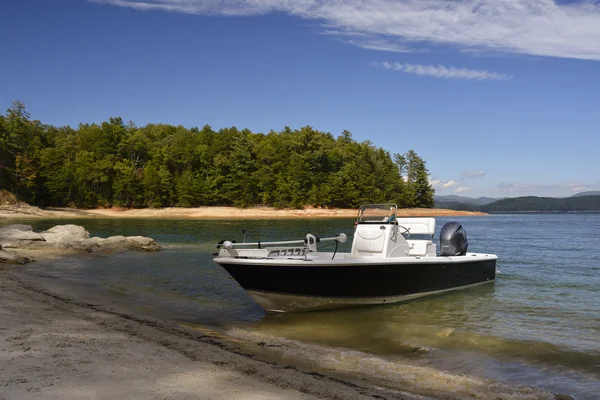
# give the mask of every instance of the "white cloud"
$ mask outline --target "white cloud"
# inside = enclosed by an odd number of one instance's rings
[[[444,189],[452,187],[457,185],[457,182],[453,181],[455,180],[451,180],[446,182],[441,185]]]
[[[429,181],[430,185],[434,188],[438,188],[441,185],[442,181],[438,179],[434,180],[433,181],[430,177]]]
[[[341,0],[334,1],[318,0],[89,0],[89,1],[143,10],[159,10],[197,14],[213,14],[237,16],[259,15],[274,12],[283,12],[307,19],[321,21],[325,29],[353,39],[349,42],[360,47],[390,51],[402,51],[417,43],[454,46],[463,51],[504,52],[530,55],[595,60],[600,60],[600,4],[593,0],[559,3],[553,0]],[[365,34],[364,39],[356,34]]]
[[[480,170],[478,171],[466,171],[462,173],[463,176],[467,178],[475,179],[484,176],[486,173],[486,171]]]
[[[460,187],[456,189],[452,192],[456,193],[460,193],[465,192],[471,190],[471,188],[469,187]]]
[[[400,72],[425,76],[429,76],[439,78],[470,80],[507,80],[511,78],[510,76],[494,72],[482,70],[474,70],[462,68],[446,67],[441,65],[435,66],[431,65],[409,64],[384,62],[380,64],[383,68]],[[371,63],[371,65],[379,65],[376,63]]]
[[[433,181],[430,177],[429,182],[433,188],[438,189],[446,189],[458,185],[456,184],[458,183],[453,180],[447,181],[443,181],[439,179],[434,179]]]
[[[531,184],[509,183],[503,183],[496,185],[494,191],[512,195],[513,196],[525,196],[529,195],[534,196],[547,196],[551,197],[562,196],[569,196],[576,193],[586,191],[594,191],[600,189],[600,183],[596,184],[586,184],[575,182],[568,183],[546,184]]]

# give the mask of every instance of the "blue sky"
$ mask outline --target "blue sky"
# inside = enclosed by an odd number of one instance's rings
[[[595,1],[507,0],[345,0],[331,1],[219,0],[1,0],[0,5],[0,108],[7,109],[14,100],[22,100],[33,117],[51,125],[76,125],[80,122],[100,122],[117,115],[141,125],[153,122],[220,128],[229,126],[246,127],[257,133],[309,125],[336,135],[347,128],[357,141],[369,140],[393,153],[413,149],[426,160],[437,194],[502,197],[526,195],[568,196],[579,191],[600,189],[600,3]]]

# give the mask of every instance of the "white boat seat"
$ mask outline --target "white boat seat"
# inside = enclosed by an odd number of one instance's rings
[[[361,231],[359,230],[356,232],[357,238],[355,245],[356,252],[367,253],[382,253],[384,248],[385,236],[382,231],[369,230],[365,230]]]
[[[429,217],[425,217],[419,218],[416,217],[412,218],[399,218],[396,220],[398,225],[407,228],[411,235],[424,235],[433,236],[435,233],[436,224],[435,222],[435,218]],[[399,227],[399,233],[404,233],[403,229]]]
[[[408,256],[426,256],[431,251],[434,253],[431,255],[435,255],[435,248],[431,241],[423,240],[407,240],[409,245],[409,249]]]

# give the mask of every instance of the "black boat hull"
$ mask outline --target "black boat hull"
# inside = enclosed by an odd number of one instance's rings
[[[270,311],[294,311],[319,308],[328,308],[364,304],[391,303],[495,281],[496,259],[478,259],[471,261],[457,262],[379,263],[365,263],[350,265],[312,265],[310,261],[296,265],[250,263],[246,260],[229,260],[220,264],[262,307]]]

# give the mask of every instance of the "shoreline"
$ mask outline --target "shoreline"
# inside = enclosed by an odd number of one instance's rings
[[[0,338],[0,398],[42,397],[46,399],[78,399],[84,397],[115,398],[149,398],[153,399],[174,398],[199,399],[211,398],[271,400],[356,399],[425,400],[431,398],[376,386],[367,382],[350,381],[295,367],[261,359],[218,332],[207,329],[193,329],[63,296],[32,284],[0,267],[0,315],[3,321]]]
[[[65,219],[88,218],[149,219],[234,219],[238,220],[247,219],[307,219],[330,218],[356,218],[357,209],[339,209],[335,208],[329,209],[315,208],[293,209],[277,209],[270,207],[241,208],[233,207],[208,207],[186,208],[177,207],[161,208],[126,209],[117,208],[97,209],[41,208],[22,204],[18,206],[0,206],[0,218],[7,219]],[[398,209],[398,216],[403,217],[482,216],[488,214],[480,212],[460,211],[445,209],[432,209],[417,208],[413,209]]]
[[[432,379],[431,374],[441,374],[433,369],[400,364],[396,373],[375,378],[364,377],[349,370],[316,367],[306,360],[299,364],[288,355],[290,351],[302,354],[302,342],[296,350],[292,341],[284,345],[265,342],[263,338],[231,336],[214,328],[162,320],[125,309],[116,304],[105,304],[97,300],[83,300],[75,293],[38,283],[7,268],[0,267],[0,313],[3,323],[0,327],[0,398],[12,399],[34,396],[49,399],[78,399],[83,397],[122,398],[251,399],[261,400],[366,399],[412,400],[486,398],[502,400],[546,400],[569,399],[532,387],[510,385],[469,376],[442,374],[441,379]],[[369,363],[370,358],[367,354],[356,360],[357,364]]]

